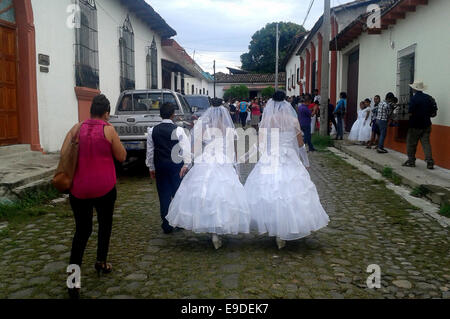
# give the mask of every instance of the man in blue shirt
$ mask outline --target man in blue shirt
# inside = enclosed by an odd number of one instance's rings
[[[311,112],[308,107],[312,102],[312,97],[308,93],[305,97],[304,102],[299,106],[298,111],[298,116],[301,128],[304,134],[304,140],[305,142],[308,146],[310,152],[314,152],[316,150],[315,149],[312,143],[311,136]]]
[[[244,100],[240,102],[240,108],[239,106],[240,112],[240,119],[242,127],[245,128],[246,124],[246,122],[248,114],[247,109],[248,105],[246,101]]]
[[[343,118],[346,112],[347,104],[347,94],[343,91],[340,95],[340,99],[338,103],[334,112],[337,118],[337,131],[336,140],[340,139],[343,140],[344,133],[343,124]]]

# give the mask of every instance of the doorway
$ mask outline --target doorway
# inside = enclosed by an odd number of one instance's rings
[[[19,142],[19,123],[17,105],[17,69],[16,30],[15,26],[8,26],[7,24],[0,21],[0,97],[2,97],[0,100],[0,146],[16,144]]]
[[[357,113],[359,105],[358,100],[358,93],[359,71],[359,49],[358,49],[352,53],[348,56],[348,63],[347,86],[347,110],[345,118],[345,123],[346,131],[350,131],[353,125],[357,118]]]

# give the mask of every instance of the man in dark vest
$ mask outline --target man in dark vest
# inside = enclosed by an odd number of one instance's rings
[[[175,114],[175,106],[170,103],[164,103],[160,110],[160,114],[163,120],[160,124],[152,128],[148,128],[147,147],[147,157],[146,164],[150,171],[151,178],[156,180],[157,189],[160,203],[160,211],[162,222],[162,228],[165,234],[169,234],[173,232],[173,228],[166,219],[171,201],[180,186],[181,180],[188,171],[188,164],[190,164],[190,145],[189,140],[182,128],[175,125],[173,121]],[[173,151],[175,147],[179,147],[179,151]]]

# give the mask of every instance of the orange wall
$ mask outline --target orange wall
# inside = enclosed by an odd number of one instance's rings
[[[431,141],[433,157],[435,164],[446,169],[450,169],[450,126],[434,125],[432,126]],[[389,128],[385,143],[386,147],[406,154],[406,143],[395,141],[394,134],[394,130],[391,128]],[[422,147],[420,141],[417,149],[416,158],[424,160],[424,155]]]

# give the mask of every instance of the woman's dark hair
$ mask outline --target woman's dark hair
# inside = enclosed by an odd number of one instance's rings
[[[368,98],[367,97],[364,101],[364,102],[371,103],[371,100]]]
[[[175,111],[175,106],[171,103],[167,102],[163,104],[160,110],[160,115],[163,120],[165,119],[169,119],[174,115]]]
[[[278,92],[277,90],[273,96],[273,100],[276,101],[281,102],[279,101],[284,101],[286,98],[286,93],[284,91],[278,90]]]
[[[101,94],[96,96],[95,96],[92,102],[91,108],[90,111],[91,116],[96,117],[101,117],[105,114],[110,112],[111,111],[110,102],[106,97],[105,95]]]
[[[342,99],[346,99],[347,97],[347,93],[346,92],[342,92],[341,91],[340,96]]]
[[[387,94],[385,100],[393,100],[395,99],[395,95],[391,92],[390,92],[388,93]]]

